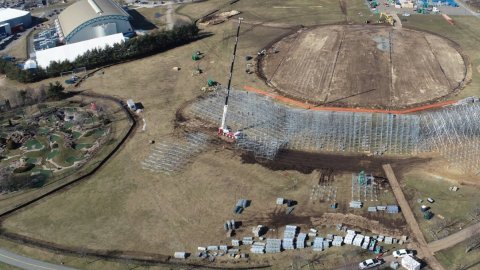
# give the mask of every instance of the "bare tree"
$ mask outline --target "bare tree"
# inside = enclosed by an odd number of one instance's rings
[[[467,241],[466,246],[465,253],[467,253],[476,249],[480,248],[480,234],[472,232],[472,237],[470,237]]]

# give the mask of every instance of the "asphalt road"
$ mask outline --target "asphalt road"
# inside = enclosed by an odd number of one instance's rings
[[[75,269],[58,265],[47,263],[22,256],[10,252],[0,248],[0,261],[13,266],[28,270],[75,270]]]

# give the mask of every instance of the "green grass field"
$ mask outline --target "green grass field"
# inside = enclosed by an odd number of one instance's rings
[[[480,192],[480,188],[469,186],[461,186],[442,179],[438,179],[431,176],[414,174],[405,176],[402,182],[404,186],[404,192],[425,236],[428,242],[435,240],[430,230],[434,225],[442,216],[447,220],[454,222],[451,228],[451,233],[455,232],[471,224],[472,221],[469,215],[474,208],[480,206],[480,198],[478,195]],[[431,211],[436,215],[430,220],[425,220],[420,209],[421,204],[431,207]],[[459,186],[459,190],[456,192],[449,191],[449,187],[454,185]],[[436,202],[430,203],[425,200],[429,197],[433,198]],[[422,203],[417,202],[418,199],[423,199]]]
[[[473,250],[468,253],[465,253],[466,245],[466,241],[453,247],[436,253],[436,257],[442,264],[446,270],[453,270],[464,269],[475,270],[480,269],[480,249]]]

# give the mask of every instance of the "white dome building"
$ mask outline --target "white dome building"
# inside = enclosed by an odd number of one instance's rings
[[[60,14],[55,22],[55,25],[61,41],[63,41],[68,44],[111,35],[121,33],[132,32],[133,28],[129,22],[130,16],[126,11],[113,0],[80,0],[67,8]]]
[[[35,69],[37,68],[37,64],[35,60],[31,59],[28,60],[24,63],[23,68],[25,70]]]

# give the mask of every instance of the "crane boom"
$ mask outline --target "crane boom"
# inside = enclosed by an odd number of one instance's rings
[[[242,22],[243,18],[239,18],[238,21],[238,25],[236,35],[234,48],[233,53],[232,61],[231,61],[229,77],[227,87],[227,93],[223,110],[222,120],[220,129],[225,129],[226,127],[225,125],[228,107],[228,101],[230,93],[232,76],[233,72],[234,64],[236,56],[236,53],[238,41],[240,30],[241,20]]]

